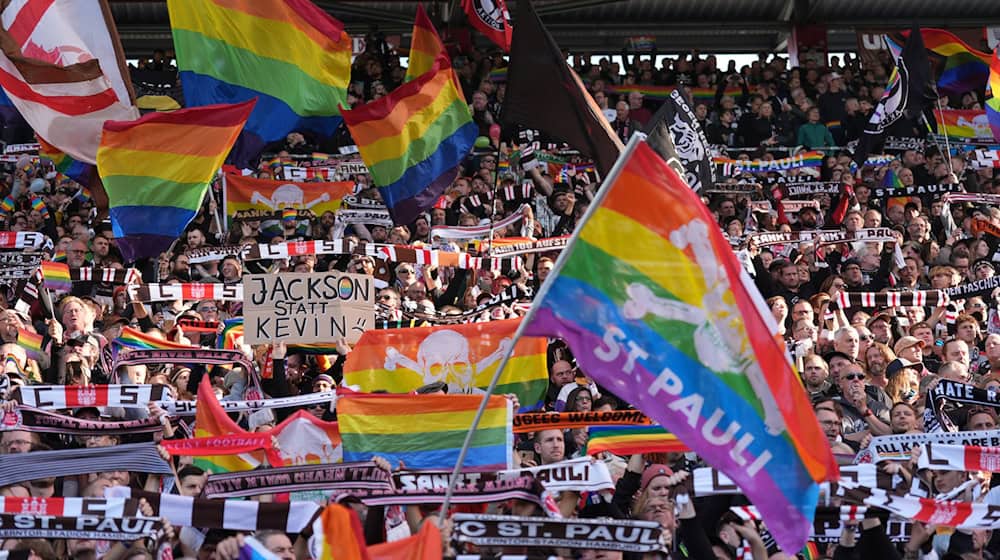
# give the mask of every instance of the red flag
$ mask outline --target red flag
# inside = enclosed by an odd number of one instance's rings
[[[474,27],[506,52],[510,51],[513,30],[510,23],[510,16],[506,6],[505,0],[462,0],[462,6],[473,27]]]

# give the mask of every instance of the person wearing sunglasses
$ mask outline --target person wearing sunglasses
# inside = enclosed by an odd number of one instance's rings
[[[866,382],[866,377],[860,365],[853,362],[838,378],[837,383],[840,395],[834,399],[843,408],[843,434],[845,438],[854,441],[860,441],[868,435],[876,436],[890,434],[888,407],[877,400],[870,397],[865,390]]]

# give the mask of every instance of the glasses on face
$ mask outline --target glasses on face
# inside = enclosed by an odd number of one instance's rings
[[[416,271],[415,270],[411,268],[399,268],[401,269],[397,269],[397,274],[412,274]]]
[[[871,335],[863,335],[859,337],[860,341],[869,342],[869,343],[873,341],[874,337]]]
[[[386,294],[378,296],[379,301],[390,301],[393,299],[391,295]]]
[[[857,380],[864,380],[865,376],[861,373],[848,373],[843,376],[846,380],[850,381]]]
[[[214,306],[210,306],[212,307],[203,307],[198,310],[200,313],[211,312],[215,312],[219,309],[218,308]]]

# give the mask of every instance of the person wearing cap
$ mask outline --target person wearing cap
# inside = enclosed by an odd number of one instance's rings
[[[995,275],[995,267],[991,260],[985,258],[977,260],[974,264],[972,271],[974,279],[979,280],[989,279]]]
[[[892,345],[892,315],[885,310],[876,314],[866,322],[866,326],[870,331],[875,341],[883,344]]]
[[[916,337],[908,335],[900,338],[893,346],[893,351],[898,358],[906,360],[911,363],[918,364],[922,364],[923,358],[923,350],[926,342]]]
[[[319,393],[333,390],[336,386],[336,383],[332,377],[324,373],[321,373],[314,378],[312,384],[312,391],[315,393]]]
[[[792,230],[795,231],[812,230],[817,228],[820,213],[819,213],[818,209],[812,206],[804,206],[798,211],[797,215],[798,219],[797,223],[792,226]]]
[[[888,384],[885,391],[893,403],[904,402],[911,405],[918,401],[919,389],[919,379],[918,370],[919,364],[901,358],[897,358],[891,362],[887,369]]]

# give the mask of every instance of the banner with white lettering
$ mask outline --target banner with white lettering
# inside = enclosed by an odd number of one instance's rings
[[[664,548],[659,523],[650,521],[603,519],[550,519],[544,518],[460,513],[453,516],[453,540],[462,543],[469,543],[482,547],[562,548],[604,550],[627,552],[655,552]]]

